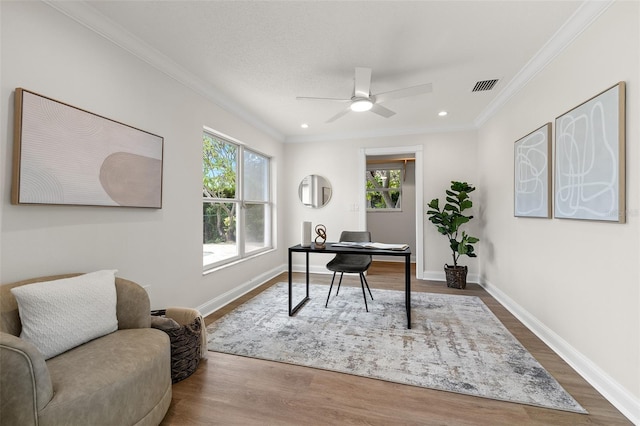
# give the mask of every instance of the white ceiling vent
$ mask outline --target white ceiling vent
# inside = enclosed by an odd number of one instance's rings
[[[492,90],[495,85],[498,81],[498,79],[494,79],[490,80],[478,81],[475,85],[472,90],[472,92],[487,91]]]

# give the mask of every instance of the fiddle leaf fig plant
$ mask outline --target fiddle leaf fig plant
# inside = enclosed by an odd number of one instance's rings
[[[474,216],[464,214],[465,211],[472,208],[473,204],[468,194],[477,189],[465,182],[452,181],[450,189],[446,190],[446,203],[441,209],[439,199],[434,199],[429,203],[427,212],[428,218],[437,228],[439,232],[447,237],[450,243],[454,267],[457,267],[458,260],[461,255],[465,255],[469,257],[477,257],[473,245],[479,241],[478,238],[468,235],[466,231],[460,230],[461,226],[469,222]]]

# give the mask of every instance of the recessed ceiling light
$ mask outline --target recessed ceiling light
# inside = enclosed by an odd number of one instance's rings
[[[447,115],[449,113],[446,111],[441,111],[437,114],[441,117],[443,117]]]
[[[302,125],[301,123],[301,128],[305,129],[310,127],[309,126],[307,123],[303,123]]]
[[[350,107],[352,111],[359,112],[367,111],[371,109],[373,105],[373,104],[370,100],[365,98],[360,98],[362,99],[356,99],[351,103]]]

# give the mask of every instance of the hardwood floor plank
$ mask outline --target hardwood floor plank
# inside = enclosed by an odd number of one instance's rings
[[[493,298],[479,285],[469,284],[465,290],[447,288],[444,282],[419,281],[413,278],[411,291],[479,296],[507,328],[589,413],[585,415],[398,384],[344,374],[220,353],[210,352],[192,376],[173,386],[173,400],[162,425],[361,425],[599,425],[608,426],[632,424],[567,364]],[[375,298],[375,289],[404,290],[404,265],[400,263],[375,261],[369,271],[367,279]],[[284,273],[204,319],[209,324],[276,283],[286,281],[288,276]],[[332,276],[312,274],[310,281],[314,283],[329,284]],[[342,285],[361,286],[358,277],[345,275]],[[294,273],[293,280],[304,282],[304,274]]]

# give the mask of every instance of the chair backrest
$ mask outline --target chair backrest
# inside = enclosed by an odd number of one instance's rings
[[[363,273],[368,269],[372,262],[372,256],[368,254],[364,254],[368,250],[362,249],[363,254],[353,254],[337,253],[333,259],[325,266],[331,271],[337,272],[358,273]],[[371,234],[367,231],[342,231],[339,242],[371,242]]]
[[[371,233],[368,231],[342,231],[339,242],[371,242]]]
[[[368,231],[342,231],[339,242],[371,242],[371,233]],[[372,258],[372,255],[347,254],[339,254],[335,257],[344,261],[350,257],[367,258],[370,262]]]

